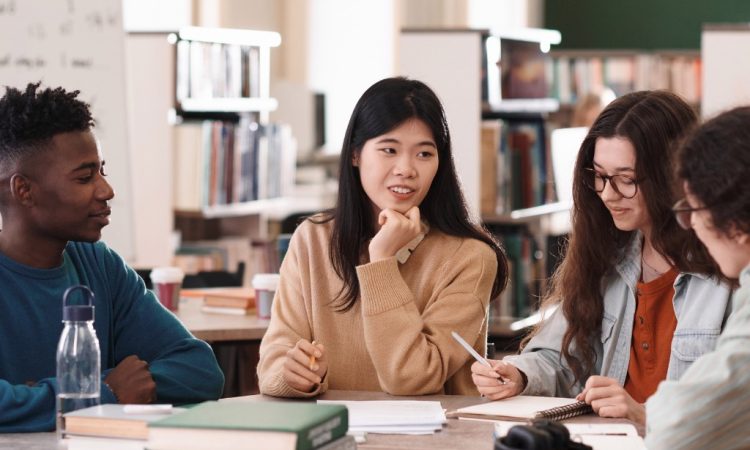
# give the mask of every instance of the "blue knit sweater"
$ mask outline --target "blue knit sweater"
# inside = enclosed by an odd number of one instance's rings
[[[102,378],[126,356],[135,355],[148,362],[151,374],[156,384],[157,403],[189,403],[218,398],[222,392],[224,379],[210,347],[204,342],[193,337],[169,311],[162,307],[152,292],[146,289],[142,280],[119,256],[102,242],[92,243],[69,242],[64,252],[64,262],[54,269],[37,269],[19,264],[0,253],[0,432],[25,432],[53,430],[55,425],[56,369],[56,347],[62,328],[62,295],[66,288],[78,284],[87,285],[95,294],[95,328],[101,348]],[[116,403],[113,392],[101,384],[101,403]]]

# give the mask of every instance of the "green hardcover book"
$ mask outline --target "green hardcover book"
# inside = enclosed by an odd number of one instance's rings
[[[348,427],[348,410],[342,405],[320,405],[313,403],[291,402],[246,402],[204,402],[180,414],[149,424],[150,433],[148,449],[181,449],[247,449],[310,450],[316,449],[346,434]]]

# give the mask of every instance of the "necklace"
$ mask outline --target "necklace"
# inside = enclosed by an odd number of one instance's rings
[[[642,278],[644,282],[652,280],[661,276],[664,272],[656,269],[647,262],[643,254],[642,255]]]

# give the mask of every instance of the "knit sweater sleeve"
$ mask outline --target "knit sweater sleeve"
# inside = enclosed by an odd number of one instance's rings
[[[311,392],[302,392],[288,385],[283,377],[285,354],[301,339],[311,341],[312,337],[308,305],[304,302],[300,272],[300,267],[306,265],[307,254],[304,250],[303,241],[312,237],[303,235],[307,224],[303,224],[293,236],[280,269],[280,283],[275,295],[272,305],[271,322],[261,342],[259,362],[257,368],[260,393],[281,397],[311,397],[327,391],[327,379]]]
[[[442,392],[447,380],[468,363],[470,355],[452,340],[451,331],[456,331],[482,352],[485,347],[484,325],[492,286],[496,275],[497,263],[494,252],[486,245],[478,241],[465,239],[455,253],[443,263],[439,272],[434,274],[440,285],[421,313],[415,303],[415,296],[400,273],[398,263],[395,257],[358,266],[357,273],[360,284],[365,341],[383,391],[397,395],[418,395]]]
[[[98,242],[99,252],[98,257],[103,259],[111,290],[110,294],[113,305],[113,361],[102,361],[102,366],[116,365],[129,355],[136,355],[149,363],[149,370],[156,385],[157,402],[165,403],[190,403],[218,399],[223,389],[224,378],[209,344],[195,338],[174,315],[162,306],[151,291],[146,289],[143,282],[133,269],[129,268],[121,258]]]

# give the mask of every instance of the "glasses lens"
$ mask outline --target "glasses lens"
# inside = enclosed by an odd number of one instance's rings
[[[685,199],[683,198],[676,203],[672,208],[674,212],[676,220],[682,228],[687,230],[691,228],[691,215],[693,210]]]
[[[585,169],[583,176],[583,181],[586,187],[595,191],[596,192],[601,192],[604,187],[604,180],[592,169]]]
[[[593,187],[596,192],[602,192],[604,189],[606,181],[606,179],[602,177],[598,174],[594,173],[592,178],[593,178]]]
[[[617,192],[621,195],[626,198],[631,198],[635,196],[637,192],[637,185],[636,181],[629,177],[622,175],[616,175],[611,177],[610,181]]]
[[[675,216],[678,223],[683,229],[688,230],[691,228],[690,218],[691,218],[691,210],[681,210],[675,212]]]

